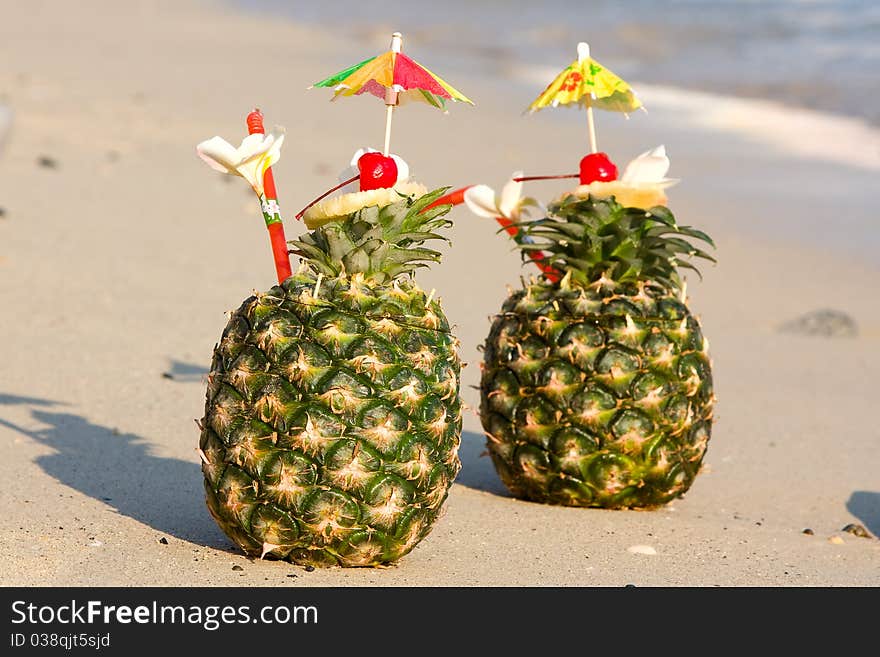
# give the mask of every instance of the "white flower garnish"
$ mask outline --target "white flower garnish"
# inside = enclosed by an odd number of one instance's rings
[[[680,180],[665,178],[670,166],[670,161],[666,153],[665,146],[661,145],[654,149],[644,152],[628,163],[620,180],[623,183],[636,186],[645,184],[658,185],[663,188],[676,184]]]
[[[532,198],[522,198],[523,183],[513,180],[523,176],[523,171],[515,171],[498,196],[493,189],[486,185],[482,184],[475,185],[467,189],[464,194],[464,201],[468,208],[477,216],[496,219],[500,217],[507,219],[515,223],[519,222],[524,207],[536,204]]]
[[[198,155],[212,168],[222,173],[241,176],[249,182],[258,196],[264,197],[263,178],[266,170],[280,159],[280,151],[284,138],[284,129],[276,126],[267,134],[254,133],[244,138],[240,146],[236,148],[220,137],[216,136],[198,144],[196,148]]]

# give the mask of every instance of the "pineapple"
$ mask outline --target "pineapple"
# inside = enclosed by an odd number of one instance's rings
[[[549,205],[547,218],[522,222],[524,253],[543,252],[545,260],[559,274],[533,279],[511,293],[493,322],[485,344],[481,380],[481,421],[486,434],[488,450],[500,477],[514,496],[534,501],[576,506],[616,508],[658,506],[686,492],[700,469],[711,431],[714,398],[707,346],[698,321],[686,306],[685,286],[676,268],[694,268],[688,258],[713,258],[688,240],[712,242],[704,232],[677,224],[667,207],[624,207],[614,199],[574,193]]]
[[[459,345],[436,298],[420,289],[410,277],[414,269],[439,260],[439,252],[421,246],[450,224],[443,216],[452,206],[428,207],[444,190],[404,197],[382,207],[363,207],[336,221],[322,222],[315,230],[290,243],[303,264],[281,284],[245,300],[231,316],[214,353],[201,428],[200,449],[208,507],[222,530],[248,554],[313,566],[377,566],[397,562],[430,532],[460,466],[458,455],[461,425]]]

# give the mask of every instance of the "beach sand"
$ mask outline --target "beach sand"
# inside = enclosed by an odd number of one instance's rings
[[[247,559],[220,532],[205,507],[196,446],[205,393],[204,375],[228,312],[252,292],[275,283],[268,242],[252,193],[243,181],[213,174],[195,155],[194,144],[218,133],[234,143],[243,135],[245,115],[256,105],[288,134],[276,175],[289,239],[302,231],[294,212],[331,185],[358,146],[380,146],[384,112],[376,99],[354,98],[330,104],[327,90],[305,91],[310,83],[385,47],[384,36],[373,44],[350,44],[319,30],[187,0],[161,12],[153,2],[89,2],[89,16],[71,3],[9,3],[0,28],[0,102],[14,111],[13,131],[0,158],[0,478],[0,584],[97,586],[306,585],[880,586],[880,541],[840,531],[852,522],[880,534],[880,433],[874,407],[880,364],[880,277],[871,230],[876,154],[866,143],[829,142],[829,154],[787,150],[764,123],[740,135],[736,124],[757,121],[744,110],[723,122],[702,122],[664,102],[647,115],[600,117],[600,143],[620,162],[664,142],[680,185],[670,190],[670,205],[680,222],[704,228],[717,239],[719,264],[689,280],[689,297],[710,341],[719,405],[704,469],[686,496],[654,511],[604,511],[543,506],[509,498],[484,452],[478,417],[479,346],[507,290],[522,273],[518,258],[491,224],[458,207],[443,263],[417,276],[424,289],[435,288],[462,343],[465,412],[461,470],[436,529],[395,568],[305,570],[287,563]],[[583,113],[520,115],[538,89],[460,75],[449,82],[477,101],[477,108],[454,105],[447,116],[420,105],[397,112],[393,147],[429,187],[485,182],[498,189],[512,170],[564,174],[585,152]],[[847,313],[858,323],[858,337],[826,338],[778,331],[783,323],[824,307]],[[544,182],[528,189],[545,202],[565,187]]]

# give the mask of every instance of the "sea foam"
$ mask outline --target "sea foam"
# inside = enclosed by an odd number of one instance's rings
[[[681,112],[696,125],[758,139],[788,153],[814,159],[818,159],[874,171],[880,171],[880,130],[861,119],[790,106],[775,101],[739,97],[646,84],[632,84],[646,106],[669,111]]]

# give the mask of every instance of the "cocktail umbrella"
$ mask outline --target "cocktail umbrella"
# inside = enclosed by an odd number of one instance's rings
[[[474,103],[439,77],[401,52],[403,38],[398,31],[392,35],[390,49],[380,55],[372,57],[314,84],[310,87],[329,87],[335,90],[333,100],[341,96],[359,95],[366,92],[384,100],[386,107],[386,123],[383,155],[389,156],[392,119],[394,107],[403,102],[414,100],[423,102],[444,110],[446,100]]]
[[[574,104],[584,106],[587,111],[590,146],[592,154],[598,152],[592,107],[608,111],[628,113],[640,108],[642,104],[628,84],[619,77],[590,57],[590,48],[586,42],[580,42],[577,47],[578,58],[560,73],[527,109],[530,114],[543,108]]]
[[[611,111],[627,113],[642,107],[641,103],[627,83],[590,57],[590,50],[587,43],[581,41],[577,47],[578,58],[556,76],[548,86],[528,108],[529,114],[544,108],[562,105],[583,105],[587,111],[591,153],[581,160],[580,173],[545,176],[523,176],[519,173],[514,174],[509,184],[519,184],[525,181],[561,178],[580,178],[582,186],[597,181],[616,181],[617,169],[604,153],[598,152],[592,107]],[[515,241],[522,244],[526,241],[517,222],[510,220],[497,202],[497,212],[493,212],[485,197],[493,193],[484,186],[478,186],[466,192],[465,197],[471,210],[480,216],[494,216]],[[543,261],[543,254],[533,252],[529,255],[550,281],[559,280],[560,274]]]

